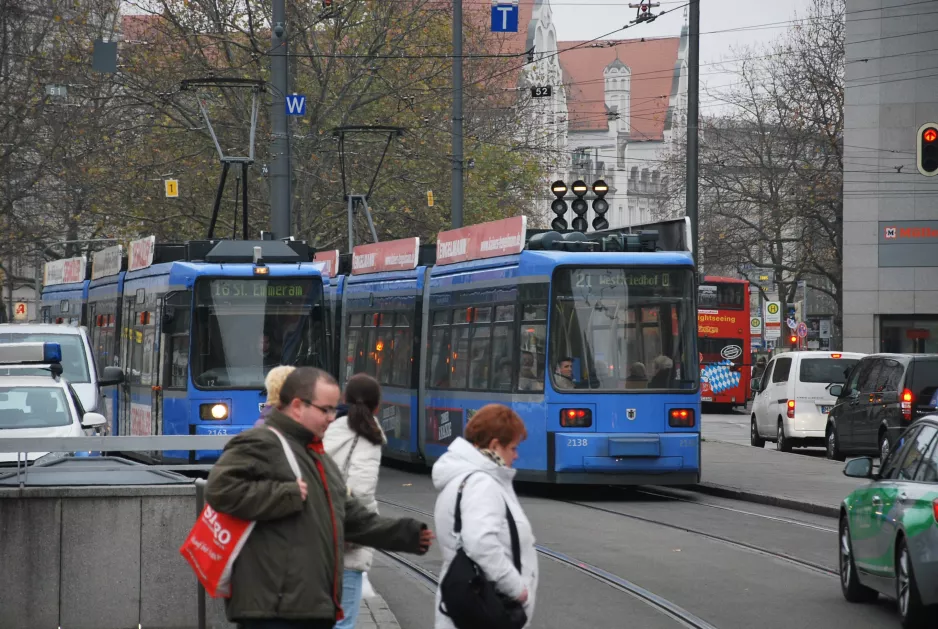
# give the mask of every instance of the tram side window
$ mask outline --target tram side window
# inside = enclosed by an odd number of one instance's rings
[[[147,310],[139,310],[134,313],[134,318],[131,323],[132,329],[131,371],[134,377],[134,382],[145,385],[154,384],[154,374],[153,370],[154,360],[155,329],[154,312]]]
[[[387,314],[382,313],[377,315],[378,325],[376,332],[376,339],[372,355],[374,363],[374,375],[380,384],[387,385],[391,383],[391,375],[393,371],[393,341],[394,331],[393,324],[395,315],[393,313]]]
[[[523,392],[544,391],[544,372],[546,355],[547,305],[542,303],[523,304],[519,338],[520,352],[520,363],[518,383],[518,390]]]
[[[102,373],[105,367],[119,364],[118,354],[115,313],[117,307],[116,302],[108,303],[93,304],[90,313],[90,324],[92,336],[91,340],[98,372]]]
[[[413,344],[414,324],[413,317],[406,313],[397,313],[395,321],[393,348],[393,366],[390,384],[395,386],[410,387],[413,361]]]
[[[189,333],[191,318],[191,293],[183,292],[167,296],[163,314],[163,333],[166,346],[164,357],[164,380],[169,388],[182,389],[187,388],[187,377],[189,358]]]
[[[454,311],[451,344],[451,377],[450,388],[457,389],[465,389],[467,384],[469,356],[470,328],[471,314],[469,308],[460,308]]]
[[[450,388],[451,363],[450,352],[450,336],[451,310],[440,310],[432,313],[432,325],[429,350],[430,364],[428,371],[428,387],[433,388]]]
[[[512,387],[513,376],[515,372],[513,361],[514,348],[515,314],[515,305],[500,305],[495,307],[495,321],[492,334],[492,376],[491,389],[498,391],[510,391]]]
[[[468,385],[470,389],[485,390],[489,388],[489,377],[491,370],[492,317],[492,307],[469,308],[469,315],[472,320],[469,373]]]

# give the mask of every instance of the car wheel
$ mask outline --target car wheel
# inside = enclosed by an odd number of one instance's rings
[[[882,433],[880,436],[879,448],[880,456],[880,466],[885,462],[889,455],[891,450],[891,447],[886,433]]]
[[[837,441],[836,432],[833,426],[828,426],[826,440],[827,459],[839,461],[844,461],[846,457],[840,451]]]
[[[840,518],[839,537],[840,542],[839,557],[839,565],[840,581],[843,595],[847,601],[855,603],[871,602],[877,598],[877,592],[872,589],[861,584],[858,578],[852,551],[852,544],[850,538],[846,514]]]
[[[778,424],[777,433],[776,447],[778,451],[783,452],[791,452],[791,447],[790,443],[787,439],[784,434],[784,429],[783,422],[780,420]]]
[[[764,448],[765,440],[759,436],[756,423],[755,415],[753,415],[751,419],[751,445],[760,448]]]
[[[927,608],[922,604],[919,594],[918,585],[915,578],[912,562],[905,539],[900,539],[897,546],[896,561],[896,582],[898,607],[902,626],[907,629],[915,629],[927,626],[928,617]]]

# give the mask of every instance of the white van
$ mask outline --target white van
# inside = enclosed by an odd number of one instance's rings
[[[825,432],[829,412],[837,400],[830,392],[831,385],[844,383],[850,370],[865,354],[845,352],[795,351],[776,355],[768,364],[762,376],[752,380],[753,400],[751,418],[751,445],[763,448],[765,441],[774,441],[779,451],[790,451],[792,447],[825,446]]]
[[[0,343],[49,342],[57,343],[61,346],[63,372],[62,377],[69,382],[77,394],[84,411],[105,414],[102,399],[101,387],[117,384],[123,382],[123,372],[117,367],[106,367],[103,374],[98,375],[88,334],[86,328],[65,324],[44,323],[40,324],[20,324],[6,323],[0,325]],[[43,372],[40,368],[37,372],[40,376]],[[24,370],[18,370],[16,374],[21,374]]]

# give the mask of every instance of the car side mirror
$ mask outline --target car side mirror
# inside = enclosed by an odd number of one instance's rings
[[[829,391],[832,396],[836,398],[840,398],[843,393],[843,385],[836,384],[830,387]]]
[[[94,428],[106,425],[108,420],[101,414],[93,412],[86,412],[82,418],[81,425],[85,428]]]
[[[850,460],[845,466],[843,472],[845,476],[856,478],[872,478],[873,474],[873,461],[872,457],[866,456]]]
[[[104,368],[102,376],[99,381],[99,386],[108,386],[124,383],[124,374],[121,368],[116,366],[108,366]]]
[[[758,392],[760,391],[761,385],[761,378],[755,378],[750,381],[751,390]]]

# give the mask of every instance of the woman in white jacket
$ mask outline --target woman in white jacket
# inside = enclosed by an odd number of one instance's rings
[[[527,435],[523,421],[514,411],[503,405],[491,404],[480,409],[465,426],[465,438],[457,437],[432,468],[432,481],[440,493],[435,504],[435,527],[443,557],[441,574],[445,575],[457,551],[457,538],[453,532],[457,492],[460,485],[469,473],[475,472],[466,481],[461,500],[462,546],[468,557],[478,564],[500,593],[522,602],[530,625],[533,617],[538,577],[538,568],[533,531],[511,484],[515,474],[512,464],[518,458],[517,447]],[[522,569],[520,573],[514,566],[505,506],[507,505],[518,530]],[[440,611],[441,594],[438,588],[436,598],[435,629],[454,629],[455,625],[450,618]]]
[[[345,400],[348,410],[346,415],[338,417],[328,428],[323,439],[324,448],[340,468],[350,493],[361,500],[374,512],[378,511],[375,496],[382,454],[381,447],[387,440],[375,416],[379,408],[381,395],[380,384],[368,374],[361,373],[353,376],[348,380],[345,390]],[[356,623],[363,592],[363,575],[371,567],[374,549],[348,543],[345,548],[342,599],[344,618],[335,625],[335,629],[353,629]]]

